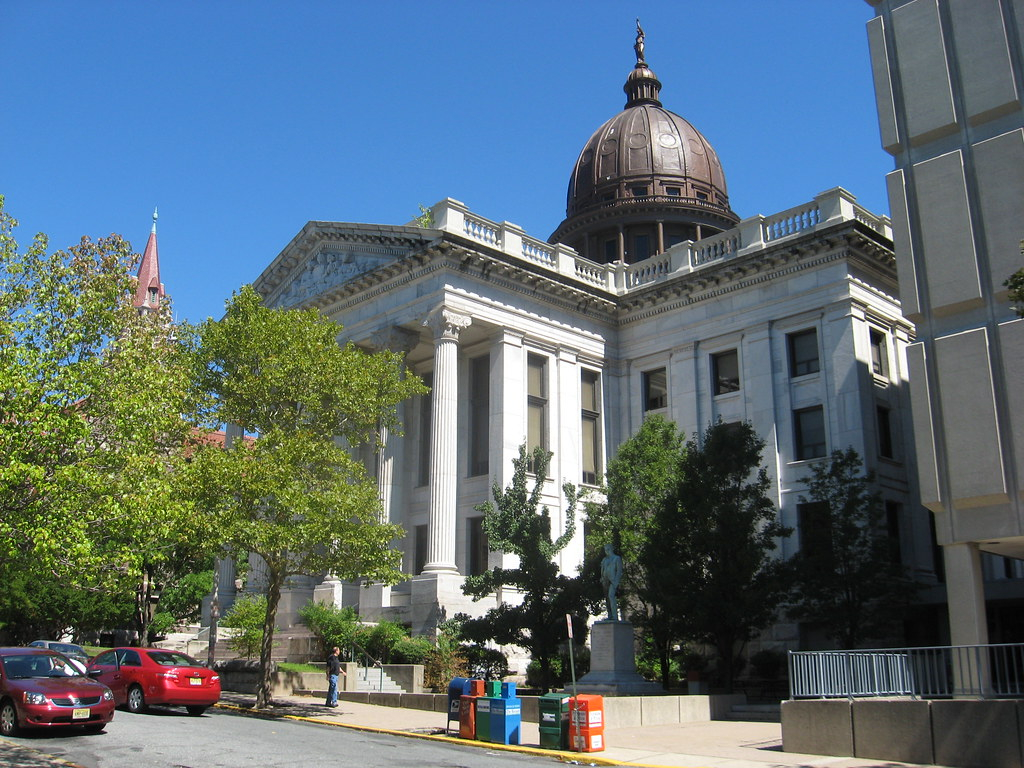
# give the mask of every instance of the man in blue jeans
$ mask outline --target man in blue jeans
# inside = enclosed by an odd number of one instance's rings
[[[343,676],[346,674],[341,668],[339,657],[340,649],[334,646],[327,660],[327,667],[326,671],[328,680],[327,700],[325,706],[335,708],[338,706],[337,700],[339,675]]]

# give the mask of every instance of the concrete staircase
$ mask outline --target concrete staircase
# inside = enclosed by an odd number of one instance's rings
[[[762,722],[781,722],[781,704],[733,704],[726,716],[726,720],[735,721]]]
[[[357,691],[401,693],[405,692],[388,674],[378,667],[359,667],[355,677]]]

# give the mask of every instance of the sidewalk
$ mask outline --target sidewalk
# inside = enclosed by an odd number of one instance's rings
[[[446,736],[446,713],[372,705],[341,701],[337,709],[325,708],[319,698],[299,696],[279,696],[274,699],[273,716],[303,719],[334,725],[419,738],[443,739],[484,748],[527,752],[582,764],[704,768],[899,768],[916,764],[781,752],[781,725],[776,723],[722,721],[625,728],[605,728],[605,739],[608,746],[603,752],[571,753],[540,749],[538,724],[522,723],[520,746],[457,739],[457,721],[451,723],[452,731]],[[255,702],[255,695],[224,692],[219,706],[240,711],[251,710]]]

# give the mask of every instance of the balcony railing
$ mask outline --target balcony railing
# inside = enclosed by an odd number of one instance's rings
[[[854,196],[839,187],[816,196],[812,201],[770,216],[755,216],[741,221],[734,228],[696,242],[690,241],[678,244],[664,252],[630,265],[617,262],[610,264],[596,263],[581,256],[573,249],[563,244],[550,244],[526,234],[522,228],[509,222],[493,222],[471,212],[464,204],[452,199],[443,200],[432,207],[434,226],[499,250],[511,258],[529,263],[535,267],[574,278],[616,294],[620,294],[680,274],[696,272],[709,265],[729,260],[842,221],[856,220],[890,238],[892,234],[889,218],[876,216],[855,203]]]
[[[794,651],[789,653],[790,698],[846,698],[906,696],[925,699],[964,697],[991,698],[1024,698],[1024,644],[998,644],[994,645],[946,646],[893,649],[839,651]]]

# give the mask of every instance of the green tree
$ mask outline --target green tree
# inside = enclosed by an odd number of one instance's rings
[[[1004,282],[1004,286],[1009,288],[1009,301],[1014,304],[1014,310],[1018,317],[1024,318],[1024,268],[1021,268],[1012,275]],[[1024,241],[1021,241],[1021,253],[1024,257]]]
[[[47,238],[40,233],[23,253],[14,238],[17,222],[4,211],[0,196],[0,535],[0,578],[17,566],[42,580],[56,578],[58,584],[110,595],[112,600],[143,582],[146,562],[160,559],[172,537],[189,532],[190,507],[174,492],[183,447],[195,422],[198,402],[190,385],[190,350],[171,322],[168,309],[143,317],[132,307],[133,271],[138,257],[117,234],[94,242],[87,238],[65,251],[47,252]],[[63,603],[84,610],[91,604],[106,610],[108,600]],[[90,617],[65,614],[68,623],[89,624]]]
[[[829,460],[811,466],[811,475],[806,478],[808,493],[799,499],[808,506],[808,529],[801,529],[801,549],[792,560],[796,575],[796,603],[787,610],[792,618],[820,625],[840,648],[856,648],[866,640],[883,641],[891,639],[894,627],[899,627],[908,606],[918,587],[893,553],[892,542],[886,535],[879,493],[875,490],[873,473],[864,473],[860,456],[852,447],[842,451],[834,451]]]
[[[760,466],[764,442],[749,423],[727,424],[720,421],[709,426],[699,441],[696,436],[688,442],[682,462],[682,474],[672,502],[664,507],[658,526],[660,535],[651,542],[650,557],[661,557],[669,566],[663,586],[671,601],[667,606],[681,623],[686,639],[709,643],[717,649],[721,683],[730,691],[736,674],[736,656],[743,644],[772,622],[788,590],[787,566],[771,554],[776,547],[776,539],[792,533],[777,520],[777,510],[768,495],[769,481],[766,470]]]
[[[612,543],[624,561],[620,601],[624,615],[642,630],[647,646],[657,655],[662,683],[666,688],[670,685],[671,655],[678,635],[675,618],[665,602],[673,590],[661,548],[652,549],[649,545],[660,537],[659,522],[680,481],[685,440],[672,423],[656,415],[646,418],[637,433],[619,447],[616,457],[608,463],[604,504],[587,503],[591,543],[587,572],[592,583],[599,583],[599,564],[604,543]]]
[[[492,487],[493,502],[487,501],[475,508],[484,514],[483,529],[492,548],[519,556],[517,568],[497,567],[480,575],[467,577],[463,591],[478,600],[508,585],[521,591],[524,597],[519,605],[502,604],[489,610],[483,617],[462,619],[462,633],[466,639],[477,643],[492,640],[501,645],[516,645],[526,649],[540,666],[542,685],[549,686],[552,680],[551,665],[566,634],[565,615],[574,615],[574,635],[579,643],[585,639],[584,602],[579,580],[560,574],[553,557],[571,541],[575,531],[575,512],[578,494],[572,483],[564,483],[562,489],[566,499],[566,525],[560,536],[552,540],[551,521],[548,509],[541,501],[551,454],[538,447],[530,453],[521,445],[518,458],[513,459],[513,478],[508,488],[503,490],[496,482]],[[528,473],[534,473],[532,490],[528,489]]]
[[[248,659],[260,654],[266,632],[265,620],[267,612],[267,599],[265,595],[247,594],[236,599],[225,613],[220,622],[222,626],[238,630],[226,641],[231,650]]]
[[[226,315],[220,322],[210,320],[199,327],[200,382],[216,398],[212,417],[217,423],[235,425],[252,438],[231,440],[227,446],[206,445],[198,447],[189,466],[190,483],[217,526],[224,547],[235,554],[257,553],[265,564],[267,605],[261,654],[262,675],[257,691],[257,708],[270,705],[270,660],[275,620],[282,587],[291,575],[331,572],[344,579],[366,578],[392,585],[402,578],[399,555],[390,542],[404,533],[399,526],[381,523],[376,483],[342,444],[353,447],[372,441],[381,426],[398,431],[396,404],[425,390],[419,378],[405,374],[401,355],[389,352],[367,353],[350,344],[341,347],[336,340],[341,328],[315,310],[281,310],[264,307],[260,296],[247,285],[227,303]]]

